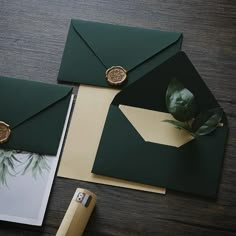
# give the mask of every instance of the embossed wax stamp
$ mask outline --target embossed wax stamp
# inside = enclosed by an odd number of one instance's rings
[[[126,81],[127,77],[127,72],[123,67],[119,66],[113,66],[107,70],[106,73],[106,78],[109,84],[113,86],[117,86],[121,85]]]
[[[4,122],[0,121],[0,144],[6,142],[8,140],[11,133],[11,131],[9,125]]]

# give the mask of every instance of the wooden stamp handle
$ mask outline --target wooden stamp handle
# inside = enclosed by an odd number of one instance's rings
[[[69,206],[61,224],[56,235],[57,236],[78,236],[82,235],[89,219],[96,203],[96,195],[93,193],[85,189],[82,189],[78,188],[75,193]]]

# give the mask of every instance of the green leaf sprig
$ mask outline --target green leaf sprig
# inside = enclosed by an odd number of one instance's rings
[[[30,153],[13,150],[6,150],[0,149],[0,189],[3,185],[4,186],[8,187],[8,179],[11,177],[16,177],[21,175],[25,175],[26,173],[31,172],[33,176],[36,180],[38,176],[43,176],[44,172],[49,172],[51,167],[50,166],[49,161],[47,156],[42,155],[34,153]],[[26,154],[22,157],[24,158],[19,158],[18,153]]]
[[[216,129],[220,124],[223,114],[223,110],[219,107],[215,108],[202,112],[198,113],[198,109],[196,101],[194,96],[191,91],[184,87],[183,84],[176,79],[172,79],[167,89],[166,94],[166,105],[168,110],[176,120],[170,120],[168,119],[163,121],[174,125],[177,129],[182,129],[186,131],[195,137],[202,135],[206,135],[210,133]]]

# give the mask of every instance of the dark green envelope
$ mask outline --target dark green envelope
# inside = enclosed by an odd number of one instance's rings
[[[182,33],[167,32],[156,30],[130,27],[93,22],[78,20],[72,20],[69,31],[65,48],[58,77],[59,81],[73,82],[83,84],[87,84],[108,87],[110,86],[105,79],[105,73],[107,69],[113,66],[121,66],[128,71],[128,82],[124,85],[126,86],[132,83],[178,52],[180,50],[182,41]]]
[[[5,144],[0,144],[0,148],[7,149],[13,149],[39,153],[41,154],[56,155],[64,126],[65,119],[67,114],[72,92],[72,88],[67,86],[46,84],[42,83],[16,79],[3,77],[0,77],[0,120],[10,125],[12,131],[9,139]]]
[[[226,116],[224,115],[223,120],[224,126],[217,128],[211,135],[202,136],[187,143],[178,148],[144,141],[143,139],[120,110],[118,106],[121,104],[153,110],[167,112],[165,101],[165,93],[171,79],[174,77],[181,81],[195,96],[201,110],[217,107],[220,106],[197,72],[190,61],[184,53],[180,52],[173,57],[139,80],[128,87],[124,88],[114,99],[109,109],[103,132],[92,171],[93,173],[103,175],[134,181],[146,184],[158,186],[180,191],[197,194],[209,197],[216,197],[221,171],[223,161],[225,144],[227,139],[228,129]]]

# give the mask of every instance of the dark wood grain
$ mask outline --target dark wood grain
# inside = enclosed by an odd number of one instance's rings
[[[55,235],[76,188],[80,187],[89,189],[98,195],[97,206],[85,231],[85,235],[205,235],[236,235],[236,95],[236,77],[236,5],[235,1],[229,0],[196,1],[178,0],[167,1],[163,0],[128,0],[124,1],[92,0],[49,0],[0,0],[0,75],[52,83],[56,83],[57,76],[71,17],[95,21],[114,23],[126,25],[177,31],[184,33],[183,49],[188,55],[211,90],[227,114],[229,120],[230,132],[224,163],[218,197],[217,201],[211,201],[195,196],[169,191],[167,196],[107,186],[60,178],[56,178],[53,187],[44,222],[42,227],[36,227],[0,222],[0,236],[18,236],[48,236]]]

